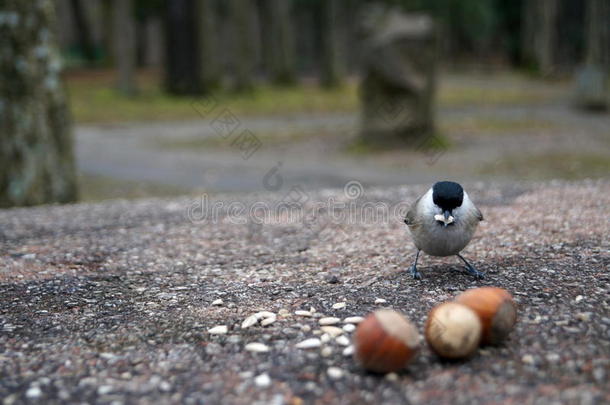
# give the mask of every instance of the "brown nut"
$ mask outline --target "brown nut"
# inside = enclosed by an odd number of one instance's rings
[[[368,370],[380,373],[385,373],[397,371],[404,367],[415,355],[419,347],[420,337],[416,327],[406,318],[395,310],[383,309],[370,314],[358,326],[355,333],[355,349],[354,356],[361,365]]]
[[[431,311],[428,317],[425,327],[425,336],[428,343],[434,352],[441,357],[452,359],[466,358],[473,354],[476,350],[479,344],[481,338],[482,328],[481,322],[475,312],[466,306],[453,302],[447,302],[434,307]]]
[[[499,343],[506,338],[513,328],[516,322],[517,316],[516,305],[510,293],[503,289],[495,287],[482,287],[468,290],[456,297],[455,301],[467,306],[476,312],[480,319],[483,327],[482,344],[490,344],[494,345]]]

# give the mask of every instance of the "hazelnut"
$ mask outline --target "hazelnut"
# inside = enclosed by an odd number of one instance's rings
[[[402,315],[394,310],[382,309],[370,314],[358,326],[355,333],[355,358],[363,367],[373,372],[384,373],[397,371],[404,367],[415,355],[419,347],[420,337],[416,327]]]
[[[513,328],[516,322],[517,316],[516,305],[510,293],[503,289],[495,287],[483,287],[468,290],[459,295],[455,300],[460,303],[467,306],[477,313],[483,326],[482,343],[495,345],[504,340]]]
[[[428,317],[425,327],[425,336],[428,343],[434,352],[441,357],[452,359],[466,358],[474,353],[478,346],[481,338],[482,328],[481,322],[475,312],[466,306],[453,302],[446,302],[433,308]]]

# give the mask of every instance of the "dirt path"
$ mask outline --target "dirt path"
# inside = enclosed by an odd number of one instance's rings
[[[252,218],[228,203],[251,205],[258,201],[272,206],[285,195],[218,196],[207,206],[217,211],[201,210],[197,199],[121,201],[25,209],[0,210],[0,395],[6,404],[31,402],[264,404],[351,404],[358,403],[427,404],[432,403],[483,404],[492,402],[596,404],[610,402],[608,379],[610,372],[610,240],[610,183],[586,181],[574,183],[517,183],[501,186],[491,184],[465,185],[486,218],[465,254],[488,276],[479,282],[460,272],[458,260],[423,257],[419,265],[424,279],[416,282],[405,272],[414,254],[397,210],[422,192],[425,187],[364,189],[358,198],[341,190],[309,193],[302,207],[306,213],[323,203],[338,208],[333,217],[322,215],[306,223],[273,216],[262,226],[252,225]],[[403,311],[421,328],[431,307],[468,288],[482,285],[496,285],[511,290],[519,304],[519,321],[509,340],[503,346],[483,348],[469,361],[449,363],[440,361],[424,346],[418,358],[405,371],[386,377],[366,373],[349,357],[342,354],[346,347],[331,339],[324,347],[305,350],[294,345],[316,335],[321,314],[344,318],[387,306]],[[278,314],[277,321],[266,327],[239,328],[245,317],[263,309]],[[372,221],[357,220],[368,202],[381,203],[389,214]],[[246,352],[244,345],[257,341],[270,347],[267,353]],[[215,336],[208,329],[225,324],[229,332]],[[317,310],[311,318],[295,315],[294,310]],[[346,309],[332,309],[336,302],[346,302]]]
[[[340,187],[353,179],[370,186],[380,186],[423,183],[447,176],[460,180],[575,178],[596,177],[610,174],[610,114],[586,114],[572,108],[566,98],[552,102],[534,102],[522,105],[496,103],[446,107],[439,110],[440,128],[450,144],[448,148],[434,151],[410,150],[369,151],[356,154],[349,152],[351,144],[357,136],[358,118],[355,114],[326,115],[306,115],[287,117],[255,118],[241,117],[239,128],[228,138],[220,137],[214,122],[204,119],[186,122],[100,126],[84,126],[77,128],[77,152],[79,169],[85,174],[98,175],[124,180],[153,182],[212,192],[267,191],[273,189],[265,179],[275,166],[285,185],[298,185],[310,190],[326,187]],[[255,150],[235,142],[244,129],[252,132],[260,142]]]

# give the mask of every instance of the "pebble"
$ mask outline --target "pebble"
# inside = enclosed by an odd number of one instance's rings
[[[322,326],[321,329],[324,332],[329,335],[333,338],[335,338],[340,335],[344,333],[344,330],[340,328],[333,326]]]
[[[334,317],[324,317],[319,320],[319,324],[322,325],[334,325],[341,322],[342,321],[338,318]]]
[[[260,320],[261,319],[275,318],[276,316],[276,314],[272,312],[268,311],[261,311],[254,314],[255,317]]]
[[[524,355],[521,359],[523,363],[530,365],[534,365],[535,363],[534,357],[532,355],[528,354]]]
[[[224,334],[228,333],[228,327],[225,325],[218,325],[208,330],[208,333],[213,334]]]
[[[267,326],[273,323],[277,320],[277,319],[275,315],[272,317],[266,318],[261,321],[261,325],[263,326]]]
[[[354,347],[353,345],[349,345],[343,350],[342,355],[345,356],[351,356],[354,352]]]
[[[344,376],[344,372],[341,368],[335,367],[330,367],[327,369],[327,373],[330,378],[335,380],[340,379]]]
[[[357,327],[353,324],[345,324],[342,329],[346,332],[353,332],[356,328]]]
[[[26,392],[26,397],[32,399],[38,398],[42,395],[42,391],[41,390],[38,386],[33,386],[35,387],[30,387]]]
[[[307,325],[303,325],[302,327],[301,325],[301,330],[306,333],[311,331],[311,326]]]
[[[323,357],[327,357],[331,356],[333,351],[331,347],[327,346],[326,346],[322,348],[321,352],[321,356]]]
[[[224,303],[222,299],[217,299],[215,300],[210,304],[214,306],[220,306],[224,304],[222,303]]]
[[[258,318],[254,315],[252,315],[248,317],[242,322],[241,327],[243,329],[245,329],[258,323]]]
[[[295,345],[296,348],[303,349],[316,348],[320,347],[322,343],[320,339],[316,338],[309,338]]]
[[[106,395],[112,392],[113,391],[113,387],[109,385],[101,385],[97,390],[98,395]]]
[[[264,353],[269,351],[269,347],[266,345],[262,343],[257,342],[254,342],[246,344],[245,349],[246,350],[251,352],[260,353]]]
[[[363,317],[359,316],[351,316],[353,317],[348,317],[343,320],[344,323],[353,324],[357,324],[363,321],[364,319]]]
[[[584,312],[582,313],[578,313],[576,316],[577,319],[583,322],[588,322],[591,320],[592,314],[591,312]]]
[[[386,374],[385,378],[389,381],[395,382],[398,381],[398,374],[394,373],[396,372],[392,372],[387,374]]]
[[[326,343],[330,342],[331,338],[329,334],[328,333],[324,333],[320,338],[321,343]]]
[[[581,302],[584,298],[582,295],[578,295],[575,299],[574,302],[577,303]]]
[[[561,359],[559,354],[555,353],[550,353],[546,355],[547,362],[548,361],[554,363],[558,362]]]
[[[271,380],[268,374],[264,373],[257,376],[254,381],[255,381],[255,385],[260,388],[266,388],[270,386],[271,384]]]
[[[295,315],[300,316],[312,317],[312,313],[309,311],[301,310],[297,310],[296,312],[295,310]]]
[[[334,309],[344,309],[346,306],[346,302],[339,302],[332,305],[333,310]]]
[[[378,298],[375,300],[375,304],[383,304],[387,302],[387,300],[380,298]]]
[[[348,346],[350,345],[350,341],[346,336],[342,335],[335,339],[335,342],[343,346]]]
[[[281,316],[289,316],[290,314],[290,313],[287,309],[283,308],[279,310],[278,313]]]
[[[311,307],[310,308],[309,312],[313,314],[314,312],[315,314],[316,310],[313,306]]]

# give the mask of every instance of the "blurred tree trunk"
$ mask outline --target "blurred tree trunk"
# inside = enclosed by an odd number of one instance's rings
[[[233,24],[232,65],[234,71],[235,79],[234,86],[236,91],[250,91],[253,87],[254,80],[253,78],[254,68],[253,25],[252,26],[253,6],[251,0],[230,0],[229,4],[232,24]]]
[[[606,0],[587,0],[586,7],[586,60],[587,64],[592,64],[598,66],[608,73],[610,68],[610,1]]]
[[[196,95],[202,93],[199,40],[198,41],[197,17],[195,0],[172,0],[166,2],[165,41],[166,53],[164,58],[165,66],[165,87],[168,92],[179,95]]]
[[[85,60],[89,63],[95,62],[95,48],[93,42],[89,24],[86,17],[81,0],[70,0],[70,7],[72,11],[72,15],[74,20],[75,28],[78,39],[79,47]]]
[[[342,81],[343,68],[342,63],[340,45],[340,40],[341,30],[340,19],[342,14],[340,9],[342,0],[323,0],[320,5],[321,7],[321,41],[322,45],[321,66],[321,72],[320,79],[322,86],[329,88],[339,86]]]
[[[554,53],[556,45],[557,23],[559,0],[530,0],[523,2],[523,21],[522,44],[523,60],[525,64],[534,68],[543,75],[550,75],[554,73],[555,69],[555,62]]]
[[[558,9],[558,0],[540,0],[539,4],[540,8],[540,17],[537,50],[540,71],[542,75],[552,75],[555,71],[555,67],[554,52],[556,44],[557,23]]]
[[[213,0],[197,0],[197,8],[199,35],[199,45],[201,60],[201,79],[204,92],[214,90],[220,86],[221,79],[219,58],[218,51],[218,39],[216,23],[217,19],[216,2]]]
[[[0,12],[4,20],[0,27],[0,114],[0,206],[30,205],[57,202],[64,203],[76,200],[76,182],[70,122],[60,75],[60,61],[56,38],[56,20],[53,0],[3,0],[0,4]]]
[[[271,80],[275,83],[285,85],[293,84],[296,80],[296,66],[295,61],[293,25],[291,17],[291,8],[292,2],[289,0],[266,0],[262,2],[262,24],[267,27],[267,33],[263,47],[268,47],[268,51],[265,55],[268,59],[265,64],[269,69]]]
[[[102,0],[102,12],[103,26],[102,30],[104,54],[104,64],[110,66],[114,66],[114,58],[115,54],[114,43],[113,17],[114,13],[113,10],[114,0]]]
[[[136,65],[136,40],[135,21],[133,17],[133,5],[132,0],[114,0],[114,36],[115,34],[114,48],[116,52],[115,59],[118,71],[118,87],[121,92],[127,95],[134,95],[136,91],[135,77]]]

